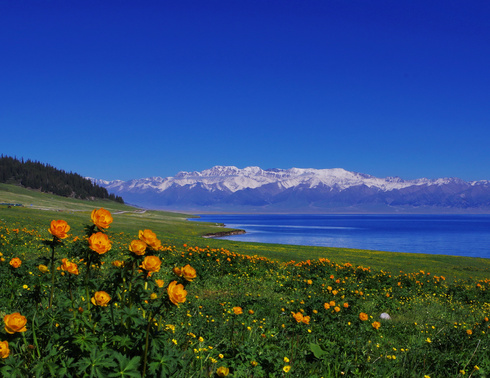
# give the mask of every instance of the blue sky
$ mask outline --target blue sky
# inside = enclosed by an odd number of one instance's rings
[[[0,0],[0,153],[40,161],[64,170],[102,179],[128,179],[155,176],[172,176],[181,171],[202,170],[216,165],[257,166],[264,168],[343,168],[380,177],[397,176],[407,179],[423,177],[458,177],[468,180],[490,179],[490,1],[281,0],[131,1]]]

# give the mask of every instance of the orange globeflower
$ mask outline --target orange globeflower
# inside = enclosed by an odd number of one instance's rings
[[[243,311],[241,307],[237,306],[235,307],[233,307],[233,311],[235,315],[239,315],[243,313]]]
[[[50,227],[48,230],[52,235],[60,239],[64,239],[68,237],[67,231],[68,233],[70,229],[70,227],[65,220],[53,220],[50,225]]]
[[[366,313],[361,312],[359,315],[359,319],[362,321],[367,321],[369,317],[368,316]]]
[[[118,268],[120,268],[124,266],[124,261],[120,260],[114,260],[112,263],[112,265]]]
[[[49,272],[49,268],[46,266],[42,264],[38,266],[38,269],[41,273],[45,273]]]
[[[103,254],[110,250],[111,248],[111,243],[107,235],[101,232],[97,232],[97,233],[91,235],[89,239],[89,247],[94,251],[99,254]]]
[[[130,243],[129,250],[137,255],[144,255],[147,247],[147,245],[144,241],[137,239],[135,240],[134,240]]]
[[[303,316],[301,312],[297,312],[297,313],[292,312],[291,311],[292,315],[297,322],[300,323],[303,321]]]
[[[378,322],[376,321],[372,323],[373,329],[374,327],[377,331],[380,327],[382,325]]]
[[[9,315],[5,315],[4,318],[5,327],[5,331],[10,334],[14,334],[16,332],[24,332],[27,330],[25,326],[27,322],[27,319],[19,313],[18,312]]]
[[[156,279],[155,282],[159,288],[162,288],[164,285],[164,281],[160,279]]]
[[[109,228],[110,224],[113,222],[113,218],[110,212],[103,208],[99,208],[101,209],[94,209],[91,214],[91,219],[94,224],[100,229],[104,229]]]
[[[18,268],[20,267],[22,263],[21,259],[16,257],[17,258],[12,258],[10,262],[10,265],[14,268]]]
[[[8,341],[1,341],[0,344],[0,358],[4,359],[8,357],[10,353]]]
[[[172,281],[167,288],[167,292],[169,296],[170,301],[174,304],[178,306],[180,302],[181,303],[184,303],[186,300],[187,292],[184,288],[182,284],[177,284],[177,281]]]
[[[149,245],[151,248],[152,249],[156,251],[161,250],[163,250],[163,248],[159,239],[157,239],[150,244]]]
[[[310,318],[310,316],[303,316],[302,321],[304,324],[309,324]]]
[[[144,269],[148,272],[150,273],[154,273],[159,271],[161,266],[161,261],[159,257],[155,256],[146,256],[143,261],[141,266],[140,267]]]
[[[181,277],[183,275],[182,268],[178,267],[174,267],[172,270],[174,274],[178,276],[179,277]]]
[[[110,295],[104,291],[97,291],[91,299],[91,301],[94,305],[98,306],[105,307],[107,306],[111,299]]]
[[[182,268],[182,274],[184,278],[185,279],[190,282],[194,280],[192,279],[195,279],[197,275],[196,274],[196,270],[188,264]]]
[[[324,303],[324,307],[326,310],[330,309],[330,304],[328,303]]]
[[[160,240],[156,237],[156,234],[152,231],[148,229],[143,230],[145,231],[139,231],[139,236],[138,234],[139,239],[143,241],[154,250],[158,250],[161,249],[161,244]]]
[[[77,264],[70,262],[65,258],[61,260],[63,261],[62,262],[61,269],[70,273],[71,274],[78,275],[79,273]]]

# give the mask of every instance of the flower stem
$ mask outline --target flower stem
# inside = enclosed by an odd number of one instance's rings
[[[52,307],[54,293],[55,279],[55,270],[54,266],[55,258],[55,247],[56,237],[53,237],[53,240],[51,244],[51,251],[52,249],[51,258],[51,287],[49,303],[48,309]]]
[[[88,254],[87,259],[87,263],[86,261],[87,266],[85,278],[84,282],[86,291],[86,295],[87,305],[88,310],[90,311],[90,297],[88,285],[90,272],[91,262],[91,254]]]
[[[36,348],[39,359],[41,358],[38,342],[37,343],[36,330],[35,323],[34,323],[37,313],[37,308],[36,306],[36,310],[33,316],[32,323],[32,327],[33,341]]]
[[[149,335],[152,315],[151,310],[148,315],[148,323],[146,331],[145,346],[144,354],[143,359],[143,366],[142,377],[144,378],[146,373],[147,363],[147,358],[149,346]]]

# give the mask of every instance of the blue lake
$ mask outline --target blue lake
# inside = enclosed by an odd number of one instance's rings
[[[214,215],[201,215],[197,221],[224,223],[227,227],[243,229],[247,234],[224,237],[225,239],[238,241],[349,248],[401,252],[454,255],[475,257],[490,258],[490,215],[289,215],[264,214]]]

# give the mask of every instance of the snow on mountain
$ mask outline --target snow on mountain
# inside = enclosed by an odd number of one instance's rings
[[[194,185],[199,182],[209,189],[227,190],[234,192],[248,188],[257,188],[266,184],[277,183],[283,188],[289,188],[304,184],[314,188],[321,184],[341,190],[354,186],[363,185],[380,189],[384,191],[403,188],[415,185],[436,184],[446,183],[448,179],[430,180],[426,179],[406,180],[396,177],[379,178],[364,174],[352,172],[340,168],[328,169],[303,169],[299,168],[283,169],[273,169],[263,170],[258,167],[247,167],[242,169],[232,166],[217,166],[200,172],[179,172],[176,176],[167,178],[155,177],[126,181],[117,180],[113,181],[96,180],[99,184],[111,189],[140,190],[151,189],[162,191],[175,184],[181,186]]]
[[[325,169],[300,168],[280,169],[263,169],[254,166],[241,169],[234,166],[217,166],[198,172],[180,172],[173,177],[152,177],[126,181],[116,180],[112,181],[92,180],[108,190],[123,197],[125,201],[143,206],[158,208],[166,208],[174,206],[178,208],[246,208],[253,205],[262,209],[286,209],[293,206],[307,210],[330,207],[363,206],[397,206],[474,207],[482,204],[490,207],[490,181],[482,181],[466,182],[460,179],[452,178],[403,180],[399,177],[378,178],[367,174],[351,172],[341,168]]]

